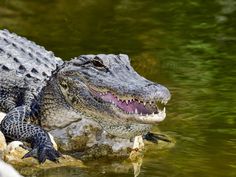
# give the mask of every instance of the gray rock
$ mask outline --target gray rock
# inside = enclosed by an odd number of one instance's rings
[[[65,152],[81,152],[80,157],[89,158],[95,157],[95,158],[107,156],[107,157],[124,156],[128,156],[134,143],[129,140],[115,137],[102,130],[102,128],[95,122],[91,120],[86,119],[82,119],[81,121],[73,123],[64,128],[60,129],[56,129],[49,132],[53,135],[53,136],[57,144],[60,151]]]

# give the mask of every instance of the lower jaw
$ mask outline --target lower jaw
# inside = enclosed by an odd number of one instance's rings
[[[139,122],[147,124],[153,124],[161,122],[165,119],[166,115],[165,110],[162,112],[160,112],[157,114],[142,116],[137,117],[136,121],[137,120]]]
[[[123,121],[131,122],[139,124],[155,124],[160,122],[164,120],[166,116],[166,114],[165,107],[163,110],[158,112],[158,114],[149,114],[145,115],[135,114],[127,114],[123,112],[119,111],[116,113],[118,118],[119,121],[120,119],[120,122],[125,122]],[[120,109],[116,107],[114,107],[117,109]]]
[[[150,122],[150,124],[146,123],[144,123],[141,121],[136,120],[134,117],[130,117],[129,120],[124,117],[124,115],[121,116],[117,115],[117,117],[111,117],[107,115],[95,117],[97,116],[93,114],[93,115],[86,117],[87,118],[96,122],[101,126],[101,128],[109,134],[119,138],[126,139],[135,138],[133,137],[145,134],[150,131],[153,122]]]

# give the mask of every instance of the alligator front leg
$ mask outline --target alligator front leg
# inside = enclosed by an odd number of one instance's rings
[[[2,121],[0,127],[0,129],[6,137],[11,139],[23,141],[30,143],[31,145],[32,150],[26,154],[25,154],[23,158],[32,157],[37,157],[39,162],[39,163],[43,163],[48,159],[55,162],[58,162],[58,158],[60,157],[60,153],[54,149],[53,145],[47,132],[40,127],[39,126],[28,123],[27,124],[27,119],[29,119],[29,111],[26,106],[21,106],[13,109],[8,113],[7,114]]]

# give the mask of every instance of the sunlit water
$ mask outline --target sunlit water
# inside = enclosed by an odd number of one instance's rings
[[[227,176],[231,177],[236,176],[236,94],[235,90],[236,80],[236,20],[236,2],[232,0],[215,0],[209,1],[191,0],[175,1],[167,0],[163,1],[157,0],[77,0],[72,1],[62,0],[54,0],[48,1],[44,0],[32,1],[0,0],[0,28],[6,28],[24,36],[44,46],[48,49],[54,51],[56,55],[66,59],[82,54],[97,53],[125,53],[131,56],[133,66],[140,74],[169,88],[172,94],[172,99],[168,105],[168,115],[166,120],[158,126],[154,127],[154,132],[157,127],[164,133],[174,138],[176,142],[175,147],[164,149],[158,149],[158,145],[149,145],[144,157],[139,177],[147,177],[166,176],[170,177],[181,176]],[[119,167],[120,163],[115,161],[111,166],[111,161],[102,161],[96,160],[87,164],[89,169],[72,168],[63,168],[40,172],[37,176],[64,176],[68,177],[75,176],[105,176],[109,177],[122,176],[133,176],[132,168],[128,165]]]

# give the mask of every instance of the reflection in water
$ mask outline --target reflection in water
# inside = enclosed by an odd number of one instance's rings
[[[5,0],[0,2],[0,16],[1,20],[0,27],[9,29],[27,37],[53,51],[59,56],[66,59],[82,54],[95,53],[128,53],[132,59],[132,64],[138,72],[149,79],[163,84],[170,88],[172,95],[172,99],[169,103],[166,120],[158,126],[164,134],[168,134],[176,139],[176,145],[172,148],[160,149],[154,145],[149,145],[145,153],[139,177],[146,176],[152,177],[163,176],[236,176],[236,167],[235,163],[236,155],[236,94],[234,89],[236,82],[236,62],[236,52],[235,48],[236,38],[235,20],[236,16],[236,4],[234,0],[199,1],[195,0],[174,1],[146,0],[116,0],[112,1],[106,0],[75,0],[69,1],[63,0],[41,1]],[[67,176],[79,175],[84,176],[132,176],[132,164],[127,165],[129,170],[125,171],[113,166],[110,161],[103,163],[97,159],[95,162],[87,162],[91,170],[82,172],[77,169],[60,169],[58,174],[54,173],[50,176],[62,175]]]

